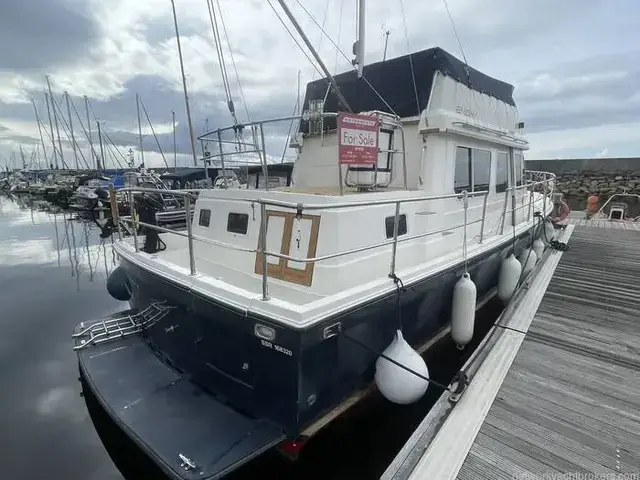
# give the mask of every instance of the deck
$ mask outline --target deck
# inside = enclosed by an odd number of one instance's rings
[[[551,252],[538,268],[531,282],[504,312],[495,331],[486,341],[484,351],[473,357],[465,368],[470,373],[471,381],[465,393],[454,407],[444,394],[382,477],[386,479],[531,479],[554,478],[640,479],[640,232],[623,229],[568,226],[565,233],[570,248],[566,253]]]
[[[575,218],[568,218],[568,224],[585,227],[595,227],[611,229],[631,230],[640,231],[640,221],[634,222],[597,219]]]

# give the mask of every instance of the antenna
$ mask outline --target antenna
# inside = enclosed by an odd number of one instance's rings
[[[359,0],[358,8],[359,10],[359,25],[358,37],[356,47],[356,57],[355,62],[357,66],[357,74],[358,78],[362,77],[362,73],[364,65],[365,47],[365,0]]]
[[[391,31],[384,28],[384,24],[383,26],[383,33],[385,36],[384,50],[383,57],[383,62],[386,61],[387,50],[388,44],[389,36],[391,33]]]

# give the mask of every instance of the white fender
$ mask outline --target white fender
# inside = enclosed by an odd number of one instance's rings
[[[522,270],[522,266],[521,264],[512,253],[502,263],[499,274],[498,285],[498,297],[506,303],[512,296],[517,286]]]
[[[525,248],[520,255],[518,259],[522,266],[522,278],[527,277],[528,273],[532,271],[537,261],[537,257],[534,250],[529,248]]]
[[[544,224],[544,237],[545,241],[550,242],[554,239],[555,235],[555,230],[552,223],[549,221],[545,221]]]
[[[539,261],[542,257],[542,255],[544,252],[545,245],[543,241],[539,238],[537,238],[533,243],[533,249],[536,255],[536,261]]]
[[[382,357],[379,357],[376,362],[375,382],[382,395],[392,402],[399,404],[410,404],[421,398],[428,388],[428,382]],[[422,357],[405,341],[399,329],[392,343],[384,350],[383,354],[425,377],[429,379],[429,372],[426,364]]]
[[[457,281],[454,287],[451,320],[451,336],[453,340],[460,349],[469,343],[473,337],[476,305],[477,291],[475,284],[471,279],[469,273],[464,273],[462,277]]]

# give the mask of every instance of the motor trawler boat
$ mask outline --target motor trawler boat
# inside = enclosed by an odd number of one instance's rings
[[[334,76],[343,99],[322,78],[307,85],[298,138],[299,154],[293,169],[291,186],[273,188],[264,180],[262,189],[200,189],[188,231],[176,234],[163,230],[156,249],[142,248],[147,239],[134,235],[113,242],[121,264],[107,282],[112,296],[129,302],[130,310],[97,321],[85,322],[76,329],[74,338],[85,390],[95,397],[116,424],[165,471],[176,478],[218,478],[264,451],[277,445],[295,448],[375,384],[383,390],[376,371],[381,354],[399,335],[417,351],[451,324],[454,286],[467,273],[477,289],[477,304],[495,294],[504,261],[530,247],[537,222],[552,210],[549,190],[552,174],[523,171],[523,152],[527,147],[510,85],[471,68],[438,47],[363,67],[363,79],[353,71]],[[211,140],[236,127],[211,131]],[[188,193],[175,191],[184,196],[187,209],[192,199]],[[344,99],[355,114],[345,112]]]

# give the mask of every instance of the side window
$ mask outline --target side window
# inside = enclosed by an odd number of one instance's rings
[[[472,163],[473,167],[472,171],[473,175],[473,191],[484,191],[489,189],[491,168],[491,152],[487,150],[473,149],[472,152]]]
[[[385,222],[386,238],[388,239],[393,238],[394,231],[394,227],[395,216],[390,216],[385,218]],[[398,218],[398,236],[405,235],[407,232],[407,228],[406,215],[401,213]]]
[[[454,185],[454,189],[455,193],[459,193],[464,190],[471,191],[471,149],[466,147],[457,147],[456,151]]]
[[[504,152],[497,152],[496,173],[496,193],[501,193],[505,192],[508,186],[509,170],[508,165],[509,163],[508,154]]]
[[[209,227],[210,221],[211,211],[208,209],[201,209],[199,215],[199,220],[198,225],[201,226],[205,227]]]
[[[514,163],[515,181],[518,186],[522,184],[522,182],[524,171],[524,160],[522,152],[514,152]]]
[[[248,224],[248,214],[234,213],[230,212],[228,216],[227,231],[232,233],[243,234],[247,234]]]

